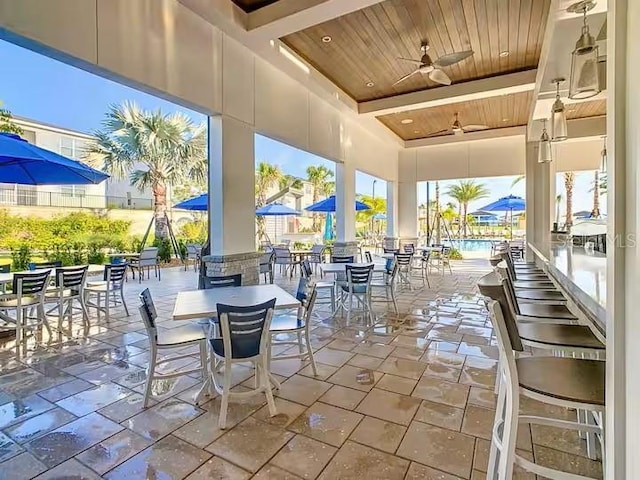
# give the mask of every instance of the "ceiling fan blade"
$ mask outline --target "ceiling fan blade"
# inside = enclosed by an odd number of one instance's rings
[[[410,77],[414,75],[419,72],[420,72],[420,69],[417,69],[402,77],[393,84],[392,86],[394,86],[404,81]]]
[[[452,53],[443,55],[433,62],[434,66],[443,67],[449,66],[459,62],[473,55],[475,51],[471,50],[465,51]]]
[[[410,62],[417,65],[422,65],[422,61],[418,60],[405,58],[401,57],[397,57],[398,60],[407,61],[405,62]]]
[[[450,135],[452,132],[448,129],[444,129],[446,130],[442,130],[430,133],[426,135],[426,137],[430,137],[443,135],[445,134]]]
[[[443,71],[437,68],[433,69],[428,75],[431,80],[435,82],[439,83],[443,85],[449,85],[451,84],[451,80],[447,74]]]
[[[479,131],[490,129],[490,127],[486,125],[475,125],[471,124],[473,125],[466,125],[461,128],[466,132]]]

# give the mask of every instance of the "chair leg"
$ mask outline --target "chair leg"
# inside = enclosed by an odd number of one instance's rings
[[[229,400],[232,379],[231,364],[230,362],[225,362],[224,368],[223,387],[219,417],[219,428],[223,430],[226,429],[226,422]]]
[[[128,308],[125,301],[122,286],[120,289],[120,294],[122,302],[122,304],[125,310],[126,314],[126,316],[130,316],[128,309]]]
[[[487,479],[498,479],[498,474],[497,470],[498,464],[498,446],[495,442],[502,442],[502,437],[495,438],[498,434],[497,426],[501,424],[504,420],[505,394],[505,386],[503,381],[500,367],[498,367],[497,382],[498,396],[495,417],[492,429],[490,450],[487,471]]]
[[[309,333],[307,330],[305,333],[305,340],[307,352],[307,354],[310,360],[314,376],[318,376],[317,369],[317,368],[311,343]]]
[[[89,325],[89,319],[88,312],[85,300],[84,295],[80,295],[78,300],[79,300],[81,307],[83,318],[85,325]]]
[[[505,418],[503,428],[502,445],[502,449],[499,461],[498,476],[498,480],[510,480],[513,475],[513,471],[515,456],[515,448],[519,415],[519,392],[512,392],[510,385],[506,385],[505,414]]]
[[[302,355],[304,352],[304,350],[302,340],[302,333],[298,331],[297,334],[297,340],[299,353]]]
[[[277,410],[275,404],[272,390],[271,383],[269,376],[269,371],[267,367],[267,361],[264,353],[261,358],[256,364],[256,376],[260,371],[260,376],[262,380],[262,384],[263,388],[264,388],[270,415],[272,417],[277,415]]]
[[[157,358],[157,352],[155,348],[151,348],[150,351],[149,367],[147,373],[147,377],[145,382],[144,401],[144,408],[147,408],[151,397],[151,391],[153,380],[155,374],[155,370]]]

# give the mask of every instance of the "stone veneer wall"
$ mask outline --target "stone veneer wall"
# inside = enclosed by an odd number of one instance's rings
[[[419,247],[418,243],[419,239],[416,237],[403,237],[399,239],[399,248],[401,248],[405,245],[408,244],[412,244],[416,247]]]
[[[399,248],[398,247],[398,240],[400,240],[396,237],[385,237],[384,240],[384,248],[391,249]]]
[[[242,274],[242,285],[255,285],[259,284],[259,260],[261,256],[261,252],[248,252],[250,253],[218,256],[219,255],[208,255],[203,257],[206,267],[206,275],[210,277],[233,275],[238,273]]]
[[[348,242],[335,242],[332,251],[332,255],[339,256],[346,256],[353,255],[358,262],[359,254],[358,242],[354,241],[350,241]]]

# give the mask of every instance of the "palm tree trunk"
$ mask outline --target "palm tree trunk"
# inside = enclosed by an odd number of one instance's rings
[[[154,183],[152,190],[154,199],[155,232],[155,238],[160,239],[166,239],[168,236],[168,227],[166,213],[167,209],[166,194],[166,183],[159,181]]]
[[[594,176],[593,201],[593,206],[591,214],[591,218],[599,218],[600,216],[599,202],[600,192],[600,186],[599,171],[595,169]]]
[[[572,200],[572,196],[575,178],[574,172],[565,172],[564,176],[565,178],[566,205],[566,212],[565,223],[566,227],[571,227],[573,223],[573,215],[572,208],[573,204]]]
[[[466,201],[463,206],[463,238],[467,238],[467,215],[468,205]]]
[[[436,244],[441,244],[441,229],[440,206],[440,191],[439,182],[436,182],[435,189],[435,213],[436,235]]]
[[[313,227],[313,231],[316,232],[320,231],[319,217],[318,213],[313,212],[313,219],[312,223]],[[319,189],[317,185],[313,185],[313,194],[312,201],[313,199],[313,204],[317,203],[318,199],[318,189]]]

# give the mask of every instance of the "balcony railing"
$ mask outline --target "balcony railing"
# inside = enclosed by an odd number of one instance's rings
[[[30,189],[0,187],[0,208],[4,206],[24,206],[72,208],[79,208],[100,209],[109,208],[143,210],[150,210],[153,206],[152,199],[113,196],[93,195],[87,195],[76,192],[74,193],[54,192]]]

